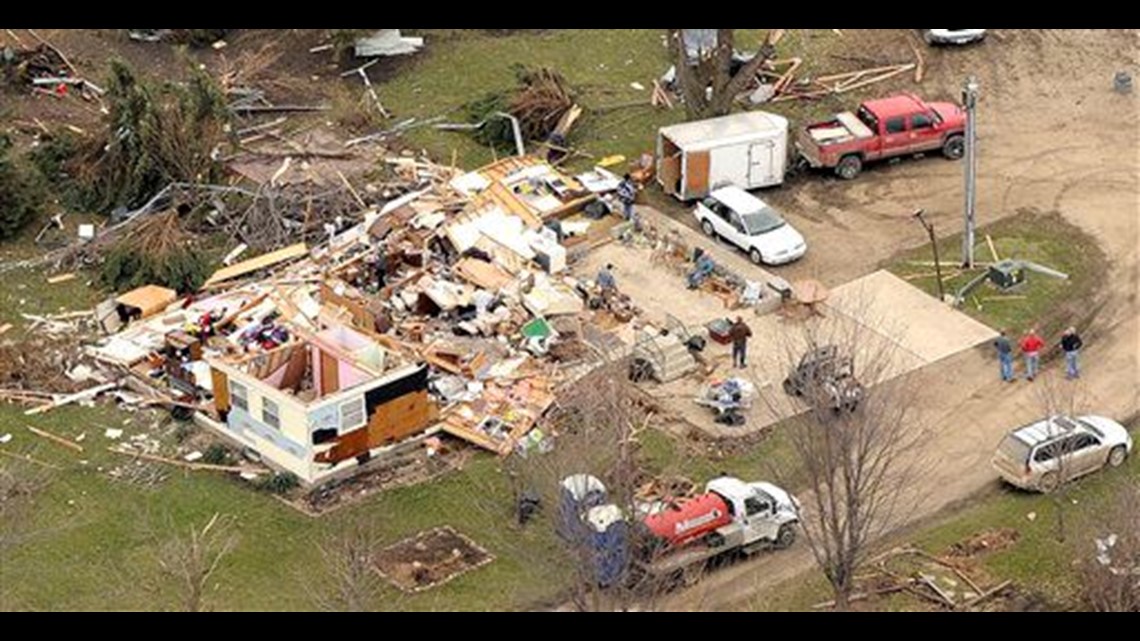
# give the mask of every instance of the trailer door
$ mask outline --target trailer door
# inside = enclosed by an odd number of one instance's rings
[[[767,186],[778,182],[774,170],[775,164],[775,140],[765,140],[751,144],[748,151],[748,177],[749,187]]]

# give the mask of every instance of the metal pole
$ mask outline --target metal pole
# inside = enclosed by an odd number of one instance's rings
[[[976,186],[977,157],[976,148],[976,104],[978,89],[978,83],[974,77],[970,75],[963,90],[963,103],[967,116],[966,129],[965,152],[966,159],[965,168],[965,230],[963,236],[962,259],[962,267],[971,269],[974,265]]]
[[[924,209],[916,209],[913,215],[927,231],[933,251],[937,283],[940,301],[945,301],[945,296],[944,289],[940,267],[938,249],[934,232],[933,225],[929,223],[922,217],[924,213]]]

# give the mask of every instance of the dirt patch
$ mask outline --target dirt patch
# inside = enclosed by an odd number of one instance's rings
[[[1013,545],[1020,537],[1019,531],[1012,528],[1003,528],[995,530],[990,530],[975,534],[961,541],[952,544],[945,554],[950,557],[963,558],[1004,549]]]
[[[423,532],[385,548],[376,555],[375,566],[380,574],[402,590],[409,592],[417,592],[441,585],[466,572],[491,562],[494,557],[467,537],[455,531],[448,525]]]

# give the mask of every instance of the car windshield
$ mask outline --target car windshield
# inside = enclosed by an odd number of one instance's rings
[[[1012,460],[1016,462],[1025,462],[1028,458],[1030,448],[1025,442],[1011,434],[1004,439],[999,447],[999,451]]]
[[[757,211],[745,214],[742,217],[747,230],[750,235],[757,235],[769,232],[779,228],[787,223],[774,210],[769,207],[764,207]]]
[[[878,122],[876,117],[864,106],[860,106],[857,112],[857,118],[870,128],[872,132],[878,132]]]

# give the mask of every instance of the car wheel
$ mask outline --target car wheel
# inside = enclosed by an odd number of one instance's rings
[[[861,172],[862,166],[862,161],[857,155],[849,155],[841,159],[835,170],[837,175],[844,180],[849,180],[853,179]]]
[[[752,262],[757,265],[763,265],[763,258],[761,254],[757,249],[754,248],[749,251],[749,257]]]
[[[1122,445],[1113,448],[1110,452],[1107,460],[1109,467],[1118,467],[1123,464],[1127,456],[1127,452],[1124,446]]]
[[[948,138],[944,143],[942,151],[945,157],[956,160],[963,157],[965,150],[965,141],[963,136],[956,135]]]
[[[1060,484],[1060,476],[1055,472],[1047,472],[1039,480],[1037,485],[1039,490],[1044,493],[1050,493],[1056,490]]]
[[[705,234],[711,237],[715,237],[716,235],[715,230],[711,222],[707,219],[702,221],[701,227]]]
[[[791,546],[796,541],[796,532],[794,523],[785,523],[779,528],[775,545],[776,549],[785,549]]]

